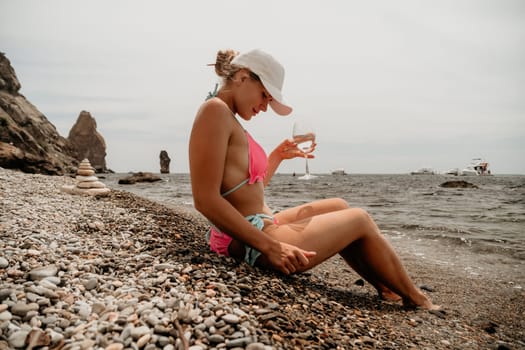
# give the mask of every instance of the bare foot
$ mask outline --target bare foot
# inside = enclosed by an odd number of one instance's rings
[[[387,301],[398,302],[402,300],[402,298],[397,294],[389,290],[378,290],[378,294],[380,299]]]
[[[440,305],[436,305],[429,301],[419,305],[409,301],[403,300],[403,307],[408,310],[411,310],[420,309],[432,311],[432,310],[436,311],[441,310],[441,306]]]
[[[421,293],[420,293],[417,299],[412,300],[408,299],[403,299],[403,304],[405,308],[410,309],[422,309],[432,311],[438,311],[442,309],[440,305],[436,305],[432,303],[432,302],[425,294]]]

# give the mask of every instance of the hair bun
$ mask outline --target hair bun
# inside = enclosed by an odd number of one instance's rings
[[[223,78],[229,78],[234,70],[230,62],[240,53],[234,50],[222,50],[218,51],[214,67],[217,75]]]

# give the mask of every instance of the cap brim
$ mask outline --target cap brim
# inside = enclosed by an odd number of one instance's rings
[[[289,115],[292,111],[293,109],[290,107],[281,103],[276,100],[272,100],[270,103],[270,105],[273,111],[279,115],[284,116],[285,116]]]
[[[268,91],[272,97],[272,101],[269,104],[273,111],[279,115],[284,116],[288,115],[293,111],[292,107],[288,106],[285,101],[279,89],[276,88],[271,84],[261,78],[261,81],[263,85]]]

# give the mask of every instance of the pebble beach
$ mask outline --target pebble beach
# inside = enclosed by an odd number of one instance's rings
[[[33,175],[0,168],[0,349],[162,349],[166,350],[249,349],[525,349],[525,291],[515,283],[466,274],[459,270],[424,261],[407,251],[396,249],[414,282],[437,304],[442,305],[443,311],[407,310],[399,304],[380,300],[371,287],[336,257],[306,273],[288,276],[252,267],[209,252],[204,236],[208,225],[199,213],[185,207],[165,206],[124,191],[113,190],[106,196],[77,195],[61,192],[60,187],[75,183],[72,177]]]

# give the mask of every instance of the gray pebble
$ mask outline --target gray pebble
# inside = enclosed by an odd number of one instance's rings
[[[231,340],[226,341],[226,347],[230,348],[237,347],[244,347],[252,342],[252,338],[250,337],[242,337],[244,338],[239,338]]]
[[[2,301],[10,296],[13,292],[13,290],[11,289],[4,289],[0,290],[0,301]]]
[[[208,335],[208,340],[212,343],[214,344],[223,343],[225,340],[224,336],[223,336],[219,334],[213,334],[209,336]]]
[[[193,345],[189,347],[188,350],[204,350],[205,348],[204,346],[200,345]]]
[[[4,311],[0,313],[0,322],[5,321],[10,321],[12,318],[12,314],[8,311]]]
[[[12,333],[8,340],[9,344],[10,345],[14,348],[20,348],[24,346],[25,345],[25,341],[30,331],[28,330],[19,330]]]
[[[96,288],[98,284],[98,282],[97,278],[94,277],[82,282],[84,283],[83,284],[87,291],[92,290]]]
[[[252,343],[247,345],[245,349],[246,350],[265,350],[266,348],[265,344],[257,342],[256,343]]]
[[[49,277],[55,276],[58,272],[57,266],[53,265],[49,265],[42,267],[36,268],[30,271],[29,274],[30,279],[34,281],[40,280],[44,278]]]
[[[144,335],[150,333],[150,331],[149,327],[145,326],[142,326],[138,327],[132,328],[130,334],[133,339],[136,340],[143,336]]]
[[[11,309],[11,312],[15,315],[21,316],[23,317],[30,311],[35,311],[39,309],[39,308],[38,304],[33,303],[27,304],[22,302],[18,302],[20,303],[16,303]]]

